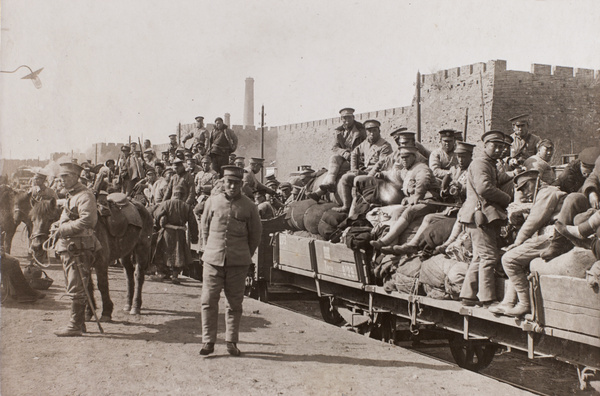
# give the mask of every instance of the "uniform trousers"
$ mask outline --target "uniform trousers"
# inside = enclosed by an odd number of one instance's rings
[[[540,256],[540,253],[547,249],[550,245],[552,240],[549,235],[542,235],[529,238],[523,243],[506,252],[502,257],[502,265],[506,274],[517,290],[528,290],[527,274],[531,261]]]
[[[216,266],[205,262],[203,265],[203,282],[201,298],[203,343],[215,343],[217,338],[219,302],[221,290],[224,290],[225,297],[227,301],[225,317],[226,321],[225,341],[230,342],[237,343],[239,339],[239,330],[242,313],[243,312],[242,305],[244,296],[246,276],[250,265],[236,266],[228,266],[226,262],[224,266]]]
[[[81,251],[69,252],[61,252],[60,255],[62,261],[65,278],[66,290],[68,295],[74,303],[83,305],[86,304],[86,296],[84,287],[87,287],[93,258],[92,252],[88,250],[79,250]],[[81,273],[83,274],[83,280],[78,269],[78,264],[81,269]]]
[[[212,163],[212,169],[219,174],[219,177],[222,177],[221,167],[229,164],[229,155],[223,155],[212,153],[211,152],[210,156]]]
[[[493,301],[496,300],[494,270],[499,258],[496,239],[501,226],[501,221],[497,220],[482,226],[477,226],[475,223],[465,224],[465,228],[471,239],[473,247],[473,257],[471,262],[465,275],[465,279],[460,294],[460,298],[473,300],[478,299],[483,302]]]

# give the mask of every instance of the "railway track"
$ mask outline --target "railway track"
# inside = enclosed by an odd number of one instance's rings
[[[573,366],[554,360],[530,360],[522,352],[501,350],[497,355],[490,366],[479,372],[479,374],[502,382],[523,390],[540,395],[557,396],[568,395],[582,395],[599,394],[593,390],[583,391],[579,390],[579,384],[576,371]],[[269,299],[268,303],[305,316],[322,321],[318,301],[308,293],[283,291],[277,291],[269,294]],[[442,340],[425,340],[405,339],[401,336],[394,341],[393,345],[411,350],[417,353],[448,363],[456,365],[449,350],[448,343]],[[403,335],[403,330],[399,328],[399,333]],[[348,331],[352,331],[351,326]]]

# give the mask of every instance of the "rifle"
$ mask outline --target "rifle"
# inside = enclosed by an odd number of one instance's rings
[[[420,204],[433,205],[446,207],[461,208],[461,204],[455,203],[448,203],[436,201],[418,200],[417,203]]]

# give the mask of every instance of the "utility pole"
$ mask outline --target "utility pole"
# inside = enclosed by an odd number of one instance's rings
[[[264,154],[264,115],[265,117],[264,108],[264,103],[261,107],[261,158],[265,159]],[[261,171],[261,183],[263,182],[264,172],[264,165]]]
[[[416,138],[417,142],[421,142],[421,75],[419,71],[417,72],[416,87],[416,96],[417,118],[417,136]]]
[[[95,146],[95,160],[94,164],[98,164],[98,143],[96,143]]]

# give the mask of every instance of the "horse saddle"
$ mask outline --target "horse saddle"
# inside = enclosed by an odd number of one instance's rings
[[[129,225],[142,228],[143,224],[141,216],[134,204],[131,203],[127,198],[125,194],[119,193],[113,193],[108,195],[108,207],[110,214],[104,217],[106,222],[108,233],[114,237],[122,237],[124,236]]]

